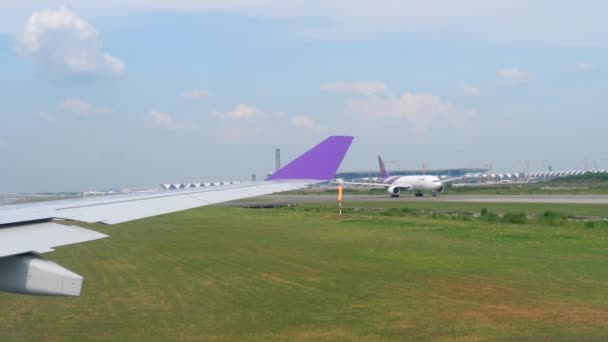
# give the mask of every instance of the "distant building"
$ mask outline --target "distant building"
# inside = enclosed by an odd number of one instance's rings
[[[185,183],[171,183],[161,184],[161,188],[165,190],[174,190],[190,188],[198,188],[215,186],[224,185],[233,185],[240,184],[240,181],[222,181],[220,182],[207,182]]]
[[[281,167],[281,152],[280,148],[276,148],[275,151],[275,171],[278,171]]]

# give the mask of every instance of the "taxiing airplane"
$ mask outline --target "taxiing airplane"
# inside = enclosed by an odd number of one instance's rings
[[[331,136],[261,182],[253,182],[203,188],[194,188],[177,190],[95,197],[56,201],[0,206],[0,291],[34,295],[79,296],[82,288],[83,277],[43,257],[39,254],[51,252],[57,247],[105,238],[107,235],[73,225],[72,221],[91,223],[117,224],[138,219],[239,199],[304,188],[310,185],[331,180],[335,174],[353,140],[351,136]]]
[[[376,187],[385,187],[390,195],[394,198],[399,197],[402,191],[414,191],[416,197],[422,197],[425,192],[430,192],[434,197],[445,189],[443,184],[460,178],[454,178],[446,180],[441,180],[439,177],[426,175],[390,176],[380,155],[378,159],[381,177],[380,182],[376,183],[350,182],[337,181],[337,183],[348,185],[362,185]]]

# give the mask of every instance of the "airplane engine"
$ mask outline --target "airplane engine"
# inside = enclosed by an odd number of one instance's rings
[[[395,185],[388,187],[388,192],[391,196],[392,197],[399,197],[400,193],[400,188],[397,186],[393,186]]]
[[[68,270],[59,265],[34,254],[26,254],[22,255],[0,258],[0,286],[0,290],[15,293],[35,295],[60,296],[79,296],[82,288],[83,277]]]
[[[445,188],[443,185],[441,186],[435,191],[439,192],[443,192]]]

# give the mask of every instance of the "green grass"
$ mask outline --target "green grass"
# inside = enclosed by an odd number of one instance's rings
[[[559,186],[562,185],[585,185],[589,186],[594,185],[608,185],[608,174],[604,173],[587,173],[583,175],[555,178],[545,183],[547,184]]]
[[[85,276],[85,291],[80,298],[49,298],[0,294],[0,341],[173,340],[463,340],[606,340],[608,335],[608,224],[598,221],[591,227],[584,223],[561,220],[559,226],[537,218],[524,223],[490,222],[482,218],[464,220],[438,215],[415,215],[415,209],[394,211],[402,214],[386,215],[371,210],[387,203],[356,203],[368,209],[338,219],[328,205],[266,210],[210,207],[113,226],[87,225],[110,235],[110,239],[63,248],[47,257]],[[549,213],[547,219],[560,220],[560,216]],[[489,205],[486,211],[502,212]],[[511,208],[516,215],[522,208]],[[538,207],[541,214],[547,209]]]
[[[430,210],[442,212],[458,212],[479,213],[484,208],[501,214],[508,213],[520,213],[522,212],[533,215],[541,215],[548,211],[557,213],[566,216],[587,216],[608,217],[608,205],[602,204],[575,204],[553,203],[492,203],[470,202],[452,202],[430,201],[409,201],[405,202],[392,200],[388,198],[386,201],[376,202],[349,202],[349,198],[345,197],[344,203],[345,207],[358,208],[407,208],[411,210]],[[337,205],[336,201],[326,203],[304,205],[304,207],[334,209]]]
[[[608,194],[608,185],[604,184],[585,185],[579,184],[565,184],[543,183],[533,183],[535,184],[513,185],[506,184],[502,185],[474,186],[464,187],[452,187],[445,190],[445,195],[603,195]]]

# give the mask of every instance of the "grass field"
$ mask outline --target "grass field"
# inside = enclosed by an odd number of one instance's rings
[[[573,204],[551,203],[492,203],[458,202],[422,201],[398,202],[390,199],[380,202],[349,202],[347,197],[345,203],[346,208],[380,209],[397,208],[405,208],[420,211],[435,211],[439,213],[478,213],[484,208],[501,214],[508,213],[519,213],[523,212],[532,215],[541,215],[547,212],[552,212],[560,214],[566,217],[594,216],[608,218],[608,206],[600,204]],[[336,211],[337,202],[325,203],[309,204],[302,206],[305,208],[320,208],[324,210]]]
[[[374,212],[370,209],[392,206],[384,203],[356,203],[364,209],[338,219],[329,205],[263,210],[220,207],[210,207],[113,226],[87,225],[112,237],[104,240],[63,248],[47,257],[85,276],[85,291],[80,298],[49,298],[0,294],[0,341],[57,341],[110,340],[114,341],[219,340],[433,340],[456,341],[483,340],[608,340],[608,223],[597,222],[591,227],[579,221],[530,219],[524,225],[489,221],[483,218],[448,217],[425,212],[395,210]],[[558,209],[566,215],[608,213],[608,207],[563,206]],[[481,210],[481,204],[459,203],[415,204],[447,206],[438,209],[462,211]],[[512,204],[497,204],[488,211],[515,212],[525,210]],[[555,205],[533,205],[530,210],[541,214]]]

